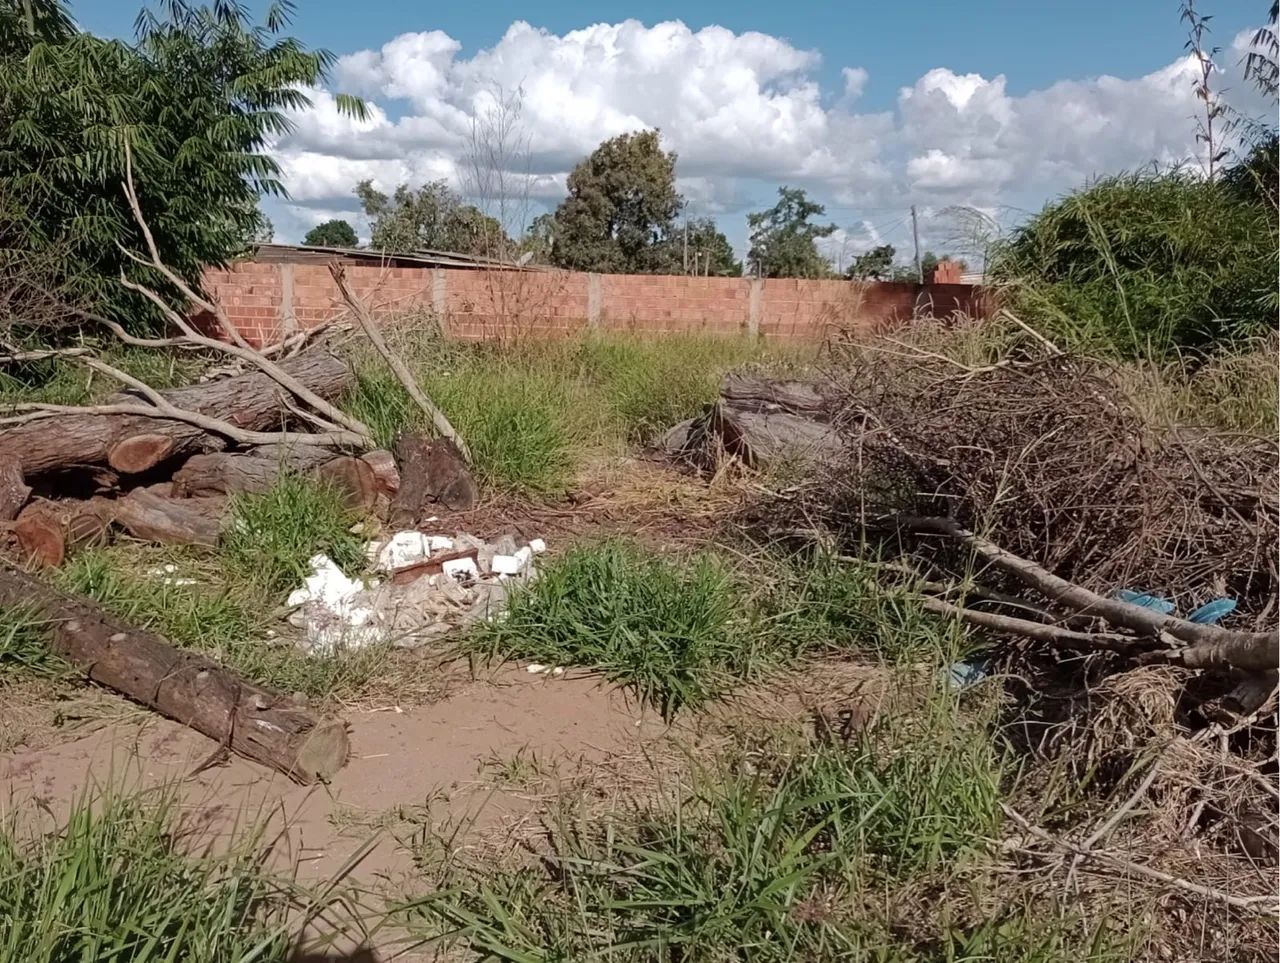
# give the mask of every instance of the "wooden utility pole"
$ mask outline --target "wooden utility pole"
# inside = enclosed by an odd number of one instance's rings
[[[919,243],[917,214],[915,205],[912,205],[910,211],[911,215],[914,249],[914,261],[918,279],[918,283],[925,284],[923,274]]]

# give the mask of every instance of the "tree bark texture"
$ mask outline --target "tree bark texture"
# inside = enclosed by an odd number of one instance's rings
[[[12,460],[19,465],[26,480],[60,470],[105,465],[123,474],[142,472],[165,460],[223,448],[226,441],[193,425],[161,417],[129,414],[102,414],[87,410],[42,418],[0,430],[0,462]],[[160,392],[175,407],[220,418],[246,430],[264,431],[279,429],[289,413],[280,398],[281,389],[269,376],[257,371],[221,380]],[[351,372],[346,362],[318,346],[279,365],[317,394],[327,399],[336,398],[350,384]],[[135,396],[126,394],[111,400],[146,404]]]
[[[201,733],[239,755],[275,769],[304,785],[329,779],[346,763],[350,748],[345,723],[337,718],[319,715],[274,692],[253,683],[205,657],[175,647],[156,634],[128,625],[88,600],[65,595],[18,569],[0,565],[0,606],[33,609],[51,624],[50,649],[85,673],[87,677]]]

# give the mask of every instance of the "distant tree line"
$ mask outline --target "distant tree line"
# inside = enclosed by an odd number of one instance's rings
[[[502,224],[467,202],[442,180],[413,189],[402,183],[388,197],[364,180],[354,190],[371,227],[370,248],[390,252],[440,250],[494,258],[518,257],[567,269],[602,273],[691,274],[706,276],[742,276],[745,267],[712,217],[685,218],[686,201],[676,189],[676,153],[664,150],[656,129],[619,135],[603,142],[567,176],[567,195],[555,210],[534,218],[518,239],[508,236]],[[750,245],[745,270],[755,276],[819,278],[839,276],[818,244],[837,230],[836,225],[818,223],[826,210],[799,188],[783,186],[773,208],[747,215]],[[916,270],[895,265],[893,246],[883,246],[857,259],[845,278],[914,280]],[[325,246],[353,246],[355,231],[346,221],[329,221],[311,230],[303,243]],[[939,260],[931,252],[922,258],[927,278]]]

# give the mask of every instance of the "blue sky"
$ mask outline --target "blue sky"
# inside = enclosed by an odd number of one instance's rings
[[[271,207],[280,240],[294,240],[316,219],[355,210],[349,187],[363,175],[383,186],[441,176],[466,189],[466,132],[495,85],[524,88],[521,116],[537,181],[525,186],[534,213],[553,204],[573,159],[612,134],[655,124],[681,156],[681,186],[695,212],[715,215],[735,242],[743,245],[745,212],[766,204],[779,183],[798,183],[828,205],[843,258],[884,238],[912,202],[922,209],[926,241],[955,243],[956,228],[944,213],[968,204],[1003,222],[1092,176],[1156,161],[1191,160],[1195,149],[1188,75],[1179,66],[1185,35],[1174,0],[935,3],[708,2],[411,4],[380,0],[300,0],[292,33],[345,57],[331,88],[359,92],[378,107],[377,123],[353,127],[336,116],[321,91],[313,115],[299,119],[298,134],[276,145],[295,202]],[[1251,112],[1262,108],[1234,75],[1241,51],[1232,46],[1267,10],[1263,0],[1201,0],[1198,9],[1212,15],[1213,40],[1223,47],[1221,83]],[[73,7],[82,27],[127,38],[139,5],[135,0],[82,0]]]

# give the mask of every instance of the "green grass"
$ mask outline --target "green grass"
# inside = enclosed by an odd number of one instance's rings
[[[57,678],[66,674],[69,668],[63,660],[52,654],[47,645],[48,623],[26,608],[1,607],[0,612],[0,683],[12,678]]]
[[[271,489],[261,494],[235,496],[232,503],[232,520],[219,548],[229,576],[258,585],[265,592],[278,595],[296,588],[310,572],[309,558],[319,553],[327,554],[342,570],[352,574],[364,567],[363,540],[349,530],[360,518],[346,506],[343,496],[334,486],[299,475],[285,472]]]
[[[96,373],[68,357],[56,357],[7,367],[0,374],[0,405],[21,402],[76,405],[98,403],[122,388],[119,384],[106,376]],[[160,351],[113,343],[97,353],[102,360],[160,389],[191,384],[209,361],[208,355]]]
[[[914,598],[902,590],[885,588],[882,575],[872,564],[841,559],[819,550],[792,556],[766,555],[766,564],[771,576],[758,600],[769,634],[786,641],[789,650],[809,653],[858,654],[898,665],[937,660],[942,656],[951,656],[965,648],[965,635],[958,622],[945,623],[925,612]]]
[[[929,617],[907,595],[879,587],[870,568],[824,556],[765,556],[762,560],[733,562],[709,551],[692,557],[661,556],[631,540],[614,539],[577,546],[548,564],[534,583],[512,596],[505,618],[477,626],[463,642],[470,653],[485,659],[525,659],[551,665],[591,667],[627,687],[668,716],[684,707],[695,707],[800,655],[842,653],[894,662],[937,661],[962,646],[963,635],[956,626]]]
[[[69,963],[75,961],[222,963],[284,962],[297,919],[289,919],[295,903],[286,887],[268,877],[262,868],[261,833],[249,831],[219,853],[196,848],[199,841],[183,830],[175,798],[153,792],[141,797],[112,794],[78,799],[64,828],[49,835],[28,834],[12,815],[0,831],[0,960],[27,963]]]
[[[440,890],[403,907],[413,926],[471,948],[475,958],[523,961],[764,961],[859,960],[896,961],[975,960],[1116,963],[1126,957],[1099,925],[1088,926],[1042,901],[1032,904],[1010,891],[1007,878],[987,873],[987,841],[1000,831],[999,788],[1005,769],[983,726],[964,721],[948,694],[939,692],[917,721],[888,724],[853,737],[847,745],[788,746],[749,765],[732,750],[651,801],[599,815],[565,806],[549,824],[551,852],[537,863],[453,860]],[[970,895],[980,890],[1001,909],[985,912],[945,895],[951,886]]]
[[[487,488],[537,495],[555,494],[567,490],[584,461],[596,452],[616,454],[633,444],[647,442],[714,399],[723,372],[752,360],[792,364],[797,356],[762,346],[756,339],[676,336],[655,340],[618,336],[593,336],[565,342],[529,342],[511,346],[445,344],[433,338],[416,339],[403,329],[390,335],[428,393],[463,434],[475,457],[474,469]],[[369,424],[380,443],[388,447],[402,430],[421,429],[424,421],[399,384],[363,348],[356,348],[356,384],[345,400],[347,410]]]
[[[653,555],[634,543],[617,540],[572,549],[548,566],[530,587],[513,595],[505,618],[482,624],[466,638],[469,650],[486,658],[525,658],[552,665],[594,667],[615,681],[632,686],[642,698],[668,714],[683,706],[697,706],[725,689],[733,681],[750,676],[760,660],[760,636],[741,606],[742,592],[719,560],[709,554],[685,561]]]

